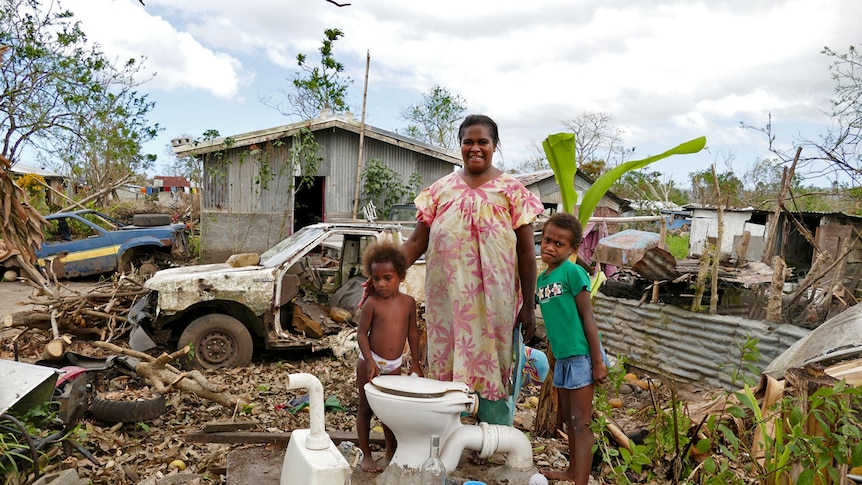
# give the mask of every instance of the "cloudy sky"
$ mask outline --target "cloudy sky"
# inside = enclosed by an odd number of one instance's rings
[[[166,129],[147,149],[162,158],[172,137],[197,136],[212,128],[227,136],[294,122],[261,103],[260,98],[279,99],[297,70],[295,55],[304,52],[315,65],[325,28],[340,28],[346,35],[335,44],[335,57],[346,65],[347,75],[354,80],[349,99],[359,119],[367,53],[371,58],[365,122],[393,132],[406,126],[399,113],[437,83],[466,99],[470,112],[490,114],[500,124],[502,157],[496,156],[495,163],[511,168],[534,153],[533,147],[549,134],[564,131],[562,122],[586,111],[608,112],[624,132],[624,145],[635,150],[631,158],[643,158],[699,136],[707,136],[708,151],[655,163],[654,167],[682,182],[690,171],[708,169],[713,162],[721,172],[732,157],[734,172],[744,172],[758,157],[769,157],[764,134],[740,127],[740,123],[764,127],[771,112],[778,143],[790,147],[799,136],[815,138],[828,128],[829,101],[834,88],[823,46],[842,52],[862,41],[858,28],[862,5],[858,0],[711,0],[707,1],[483,0],[338,0],[351,5],[340,8],[323,0],[144,0],[145,6],[137,0],[63,0],[62,5],[75,13],[91,40],[99,42],[106,53],[121,58],[144,56],[146,68],[158,75],[142,87],[157,104],[150,119]]]

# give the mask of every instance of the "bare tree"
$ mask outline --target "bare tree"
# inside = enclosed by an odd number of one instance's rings
[[[576,159],[578,170],[595,179],[606,171],[622,162],[628,151],[623,146],[622,137],[625,131],[613,126],[614,116],[608,113],[584,111],[579,116],[563,121],[563,125],[566,129],[575,134],[576,154]],[[531,147],[532,155],[515,167],[515,172],[528,172],[542,170],[550,167],[541,144],[531,140]]]
[[[575,135],[576,151],[576,159],[579,167],[586,162],[603,160],[608,168],[615,166],[623,160],[626,151],[623,146],[622,138],[624,131],[614,126],[614,116],[608,113],[585,111],[576,117],[562,122]]]
[[[514,165],[514,167],[509,171],[512,173],[529,173],[544,170],[549,170],[550,166],[541,143],[531,139],[529,147],[530,153],[525,159]]]
[[[71,12],[58,10],[55,2],[42,3],[36,0],[9,0],[0,7],[0,44],[10,46],[9,56],[0,68],[0,152],[14,165],[25,151],[52,167],[72,176],[85,178],[90,188],[101,189],[137,170],[148,168],[156,156],[143,153],[143,145],[159,132],[158,124],[151,124],[147,117],[154,104],[135,90],[141,84],[134,79],[142,70],[140,60],[131,59],[124,64],[115,64],[109,61],[101,51],[89,41],[77,22],[73,22]]]
[[[862,73],[862,53],[854,46],[850,46],[847,52],[842,54],[825,47],[822,53],[834,59],[830,69],[835,85],[834,92],[835,96],[831,101],[832,128],[815,140],[804,138],[796,140],[791,149],[781,149],[776,142],[776,137],[770,112],[765,126],[753,126],[742,122],[741,127],[760,131],[766,137],[769,149],[783,165],[789,165],[794,158],[797,147],[802,147],[803,151],[797,162],[796,174],[802,179],[827,177],[832,179],[834,185],[839,188],[844,185],[858,187],[862,181],[862,157],[859,152],[859,146],[862,139]],[[850,179],[849,185],[840,181],[841,173]]]
[[[850,176],[857,186],[862,178],[862,159],[857,151],[862,140],[862,73],[862,53],[851,45],[846,53],[840,54],[827,47],[821,52],[834,60],[830,68],[836,84],[834,91],[835,97],[832,101],[832,118],[838,126],[823,136],[819,142],[810,142],[818,151],[822,159],[831,163],[834,167]]]

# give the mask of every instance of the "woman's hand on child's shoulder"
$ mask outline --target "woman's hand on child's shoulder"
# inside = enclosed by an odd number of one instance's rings
[[[372,279],[368,278],[362,285],[363,291],[361,299],[358,305],[359,308],[363,308],[362,307],[368,298],[376,294]]]

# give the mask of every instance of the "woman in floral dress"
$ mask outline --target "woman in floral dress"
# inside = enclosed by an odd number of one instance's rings
[[[535,329],[534,298],[536,279],[536,260],[532,222],[544,210],[540,200],[512,176],[491,164],[499,142],[497,124],[485,115],[469,115],[459,129],[463,167],[436,181],[416,198],[418,225],[402,247],[410,264],[426,253],[426,313],[428,377],[439,380],[467,382],[480,398],[478,420],[493,424],[512,425],[514,410],[508,399],[513,387],[513,332],[519,322],[528,341]]]

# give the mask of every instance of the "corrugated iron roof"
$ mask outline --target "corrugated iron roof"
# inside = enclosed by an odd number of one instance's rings
[[[533,172],[518,174],[511,174],[523,184],[527,186],[540,182],[548,178],[554,177],[553,169],[546,169]],[[618,196],[611,191],[607,191],[605,195],[607,197],[614,200],[622,206],[628,205],[629,201]],[[594,180],[580,171],[576,171],[575,176],[584,180],[590,186],[596,182]]]
[[[625,356],[633,366],[682,382],[736,390],[742,386],[743,382],[732,382],[733,370],[749,375],[740,365],[740,346],[749,338],[757,338],[760,357],[755,366],[762,372],[777,356],[811,331],[797,326],[731,316],[701,314],[681,309],[671,305],[641,304],[636,300],[608,297],[599,293],[592,302],[595,318],[609,354]],[[757,379],[759,375],[749,376]]]
[[[331,115],[309,121],[302,121],[290,124],[199,142],[186,138],[172,140],[172,150],[179,156],[193,156],[200,155],[230,148],[238,148],[281,139],[298,133],[301,129],[306,127],[314,131],[318,131],[331,128],[337,128],[356,133],[363,131],[361,123],[350,115]],[[456,165],[462,165],[462,160],[457,153],[414,139],[369,125],[365,123],[364,128],[364,136],[422,153]],[[229,137],[232,141],[230,147],[226,146],[225,142]]]
[[[549,169],[520,174],[513,174],[513,176],[526,186],[530,185],[554,176],[553,170]]]
[[[21,174],[26,174],[30,173],[42,176],[44,178],[64,178],[62,175],[50,169],[37,167],[18,162],[11,166],[11,172]]]

